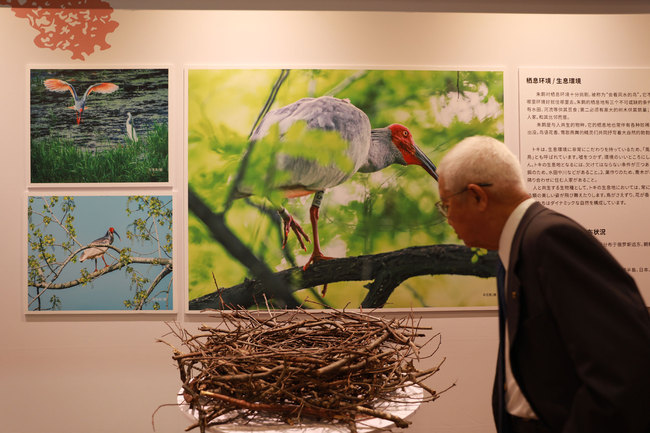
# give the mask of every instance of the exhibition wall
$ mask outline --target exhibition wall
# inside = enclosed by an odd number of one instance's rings
[[[191,330],[213,318],[187,310],[187,115],[186,79],[189,68],[280,68],[462,70],[503,71],[504,118],[503,133],[507,145],[518,154],[520,149],[519,98],[519,68],[650,68],[650,14],[530,13],[418,12],[417,2],[408,3],[415,11],[333,11],[181,9],[121,8],[115,3],[110,19],[119,24],[92,50],[73,60],[71,50],[42,48],[33,42],[37,32],[9,7],[0,7],[0,80],[3,84],[0,108],[3,156],[0,160],[0,189],[4,206],[0,221],[3,244],[0,254],[4,279],[0,321],[3,349],[0,355],[0,377],[6,393],[0,411],[0,433],[129,432],[182,432],[190,422],[174,403],[181,382],[169,347],[156,341],[169,331],[165,322],[176,321]],[[174,199],[173,304],[167,311],[132,312],[30,313],[26,309],[28,197],[53,195],[160,196]],[[167,182],[126,184],[30,184],[30,69],[168,69],[169,178]],[[425,326],[442,335],[442,343],[435,356],[423,362],[424,366],[435,366],[444,359],[441,371],[426,382],[438,391],[455,384],[436,401],[424,404],[410,419],[412,432],[471,433],[494,433],[490,400],[497,348],[497,313],[493,307],[474,308],[433,308],[415,311]],[[387,310],[379,313],[391,318],[405,313]]]

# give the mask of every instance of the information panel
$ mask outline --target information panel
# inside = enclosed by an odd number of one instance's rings
[[[647,305],[650,304],[650,69],[575,69],[519,68],[520,121],[520,157],[528,187],[534,198],[549,207],[564,213],[577,220],[596,236],[617,258],[637,281]]]

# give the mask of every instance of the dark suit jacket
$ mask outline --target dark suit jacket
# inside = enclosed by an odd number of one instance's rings
[[[543,423],[556,432],[613,433],[650,433],[650,317],[634,281],[598,240],[574,221],[535,202],[526,212],[514,236],[507,278],[507,313],[511,363],[514,376],[533,409]],[[498,413],[496,391],[501,384],[495,383],[493,402],[496,418]]]

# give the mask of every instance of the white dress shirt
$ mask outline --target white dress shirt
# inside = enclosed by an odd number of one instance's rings
[[[520,389],[512,373],[510,362],[508,333],[506,330],[505,337],[505,385],[506,389],[505,402],[507,412],[517,417],[529,419],[538,419],[536,415]],[[507,275],[512,243],[514,238],[515,233],[526,211],[536,200],[529,198],[518,205],[507,220],[500,236],[498,254],[506,270]],[[505,325],[507,331],[507,321]]]

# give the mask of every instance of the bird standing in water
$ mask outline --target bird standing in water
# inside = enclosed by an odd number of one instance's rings
[[[44,86],[49,90],[55,92],[64,92],[69,91],[74,99],[74,106],[67,107],[76,110],[76,116],[77,124],[81,123],[83,113],[86,108],[86,101],[89,95],[93,92],[105,94],[113,93],[120,88],[115,84],[106,82],[94,84],[88,87],[83,96],[79,97],[73,86],[67,82],[59,79],[46,79],[44,82]]]
[[[83,262],[88,259],[94,259],[95,263],[95,273],[97,270],[97,259],[101,257],[105,264],[105,267],[109,267],[104,258],[104,255],[108,249],[107,245],[111,245],[114,240],[114,233],[121,240],[120,236],[113,227],[109,227],[109,228],[105,235],[93,241],[89,244],[91,248],[84,249],[80,258],[80,262]]]
[[[125,123],[127,135],[131,141],[136,142],[138,142],[138,138],[137,133],[135,129],[132,114],[128,111],[127,116],[126,125]]]
[[[341,184],[358,172],[367,173],[379,171],[392,164],[409,165],[419,165],[437,181],[438,177],[434,164],[415,143],[409,130],[404,125],[394,124],[384,128],[372,129],[367,115],[347,100],[325,96],[317,98],[304,98],[284,107],[269,111],[263,118],[251,136],[252,141],[261,141],[276,133],[280,143],[280,150],[275,157],[273,169],[282,174],[272,188],[283,190],[287,198],[315,194],[310,210],[310,217],[314,242],[313,252],[304,269],[314,262],[328,258],[322,253],[319,241],[317,224],[321,202],[325,190]],[[310,241],[308,236],[286,209],[281,208],[279,212],[284,222],[284,248],[290,231],[294,232],[303,249],[307,250],[304,241]],[[324,142],[331,143],[332,137],[328,132],[336,132],[338,144],[330,148]],[[283,143],[293,142],[290,151],[283,151]],[[241,192],[252,194],[243,187]]]

